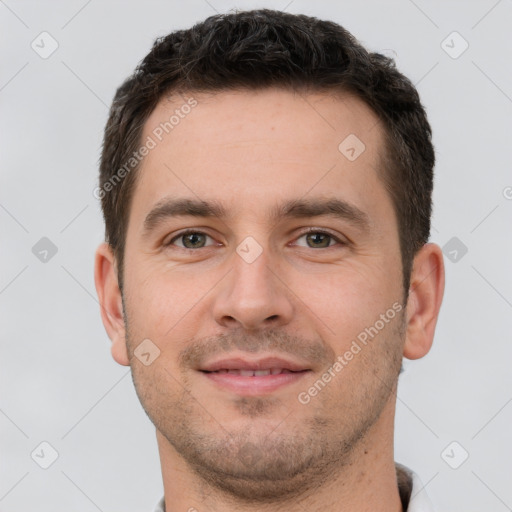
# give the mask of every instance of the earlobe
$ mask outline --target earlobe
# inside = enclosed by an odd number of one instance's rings
[[[406,336],[403,353],[404,357],[411,359],[417,359],[426,355],[432,346],[437,320],[444,292],[445,277],[443,255],[439,246],[429,242],[423,246],[415,256],[411,276],[411,282],[406,312],[407,316]]]
[[[120,365],[129,366],[129,360],[126,343],[126,334],[121,293],[119,288],[115,263],[115,258],[111,246],[106,243],[102,243],[98,248],[95,255],[95,264],[94,268],[95,284],[101,309],[101,316],[103,324],[112,343],[111,351],[113,357]]]

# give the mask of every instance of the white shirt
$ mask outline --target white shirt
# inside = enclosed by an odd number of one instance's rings
[[[417,474],[401,464],[395,463],[398,478],[400,495],[405,512],[435,512],[432,504],[427,495]],[[164,498],[162,498],[153,512],[166,512]]]

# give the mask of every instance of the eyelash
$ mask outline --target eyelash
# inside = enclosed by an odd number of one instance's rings
[[[336,236],[329,231],[324,229],[312,228],[308,228],[307,230],[302,232],[296,239],[297,240],[309,234],[321,234],[329,236],[333,240],[339,245],[342,246],[347,245],[347,243]],[[192,229],[188,229],[175,236],[168,242],[163,245],[166,247],[172,246],[175,241],[187,235],[192,234],[197,234],[204,235],[213,239],[214,238],[202,231]],[[202,247],[195,249],[184,247],[176,246],[177,248],[182,249],[186,251],[196,251],[199,249],[204,249],[208,247]],[[335,246],[328,245],[330,246],[321,249],[329,249]]]

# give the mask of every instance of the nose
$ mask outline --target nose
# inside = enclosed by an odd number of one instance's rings
[[[221,282],[213,309],[214,318],[217,323],[224,327],[252,330],[281,327],[289,323],[293,316],[294,307],[291,301],[292,293],[285,283],[275,265],[271,267],[268,255],[268,250],[264,250],[258,258],[250,263],[246,261],[237,253],[233,254],[232,269]]]

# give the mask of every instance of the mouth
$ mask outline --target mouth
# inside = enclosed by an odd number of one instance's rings
[[[250,369],[246,370],[240,369],[222,369],[214,371],[203,371],[206,373],[227,374],[234,375],[239,375],[245,377],[258,377],[270,375],[278,375],[284,373],[298,373],[298,372],[282,368],[273,368],[269,369],[255,370]],[[308,371],[306,370],[299,370],[302,371]]]
[[[269,394],[283,387],[299,381],[312,370],[301,363],[277,357],[269,357],[259,360],[249,360],[240,358],[219,360],[211,363],[198,370],[219,388],[233,392],[239,395],[253,396]]]

